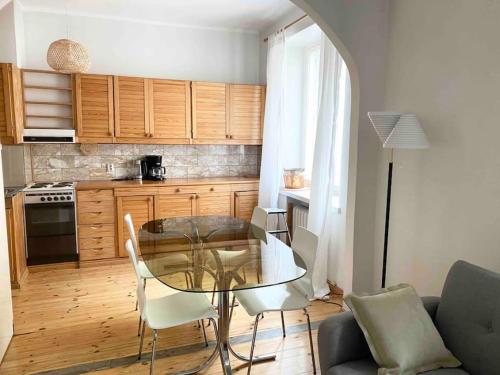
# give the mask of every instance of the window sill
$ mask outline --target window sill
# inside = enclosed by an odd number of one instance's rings
[[[308,188],[298,189],[287,189],[283,188],[280,190],[280,194],[295,200],[299,201],[304,204],[308,206],[309,205],[311,188],[310,190],[309,186]]]

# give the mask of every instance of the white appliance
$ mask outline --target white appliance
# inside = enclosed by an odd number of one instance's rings
[[[75,129],[45,129],[31,128],[29,129],[24,129],[23,138],[23,143],[75,143]]]

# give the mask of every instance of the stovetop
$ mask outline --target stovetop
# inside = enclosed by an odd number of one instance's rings
[[[65,190],[72,190],[76,187],[74,182],[40,182],[38,183],[33,183],[28,185],[24,190],[25,192],[28,191],[30,192],[35,191],[42,191]]]

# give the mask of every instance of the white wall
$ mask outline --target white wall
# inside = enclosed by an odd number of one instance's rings
[[[16,62],[17,57],[16,48],[15,28],[14,19],[14,4],[10,2],[0,9],[0,62]]]
[[[0,283],[0,363],[10,342],[13,332],[13,316],[11,290],[8,249],[6,229],[5,202],[3,198],[0,201]],[[3,192],[4,188],[2,174],[2,164],[0,161],[0,192]],[[0,151],[2,147],[0,144]],[[0,153],[0,160],[1,158],[1,151]]]
[[[91,72],[109,74],[172,78],[177,79],[202,80],[244,83],[259,83],[259,38],[257,34],[233,31],[174,26],[155,23],[134,22],[127,20],[91,17],[83,15],[74,15],[67,17],[62,14],[26,11],[24,15],[26,50],[26,67],[47,69],[46,54],[49,44],[54,40],[67,37],[66,29],[69,20],[69,37],[83,44],[88,50],[92,61]]]
[[[356,291],[364,291],[373,289],[375,253],[374,239],[375,235],[375,212],[377,196],[378,166],[381,153],[377,138],[366,115],[368,111],[380,110],[384,105],[385,68],[388,32],[388,0],[291,0],[308,13],[330,38],[343,57],[349,69],[352,87],[352,108],[349,155],[347,223],[346,242],[347,252],[351,254],[352,268],[352,289]]]
[[[421,294],[440,294],[445,276],[454,261],[463,259],[500,272],[500,123],[500,42],[500,2],[487,0],[392,0],[390,14],[390,37],[387,74],[386,109],[414,112],[418,115],[431,143],[431,149],[417,152],[402,151],[395,153],[395,164],[389,248],[389,283],[409,282],[415,285]]]

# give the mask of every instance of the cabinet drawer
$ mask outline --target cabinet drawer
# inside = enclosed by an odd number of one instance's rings
[[[80,251],[85,250],[97,249],[102,248],[113,248],[114,250],[115,242],[114,237],[101,237],[97,237],[80,238],[79,241],[79,249]]]
[[[115,237],[115,228],[113,224],[97,224],[93,225],[78,225],[78,238],[86,238],[107,237]]]
[[[199,193],[221,193],[230,192],[231,190],[231,185],[201,185],[196,187],[196,191]]]
[[[87,212],[83,212],[79,210],[78,213],[78,224],[103,224],[114,223],[115,219],[114,210],[99,211]]]
[[[77,209],[79,213],[105,212],[108,212],[113,213],[114,211],[114,201],[112,200],[101,200],[103,201],[83,202],[79,202]]]
[[[114,258],[116,256],[115,253],[114,243],[113,246],[93,248],[91,249],[82,249],[81,248],[79,258],[80,256],[80,261],[82,261],[102,259]]]
[[[113,190],[109,189],[91,189],[93,190],[88,190],[78,191],[77,194],[77,198],[79,202],[92,202],[108,200],[113,200]]]

